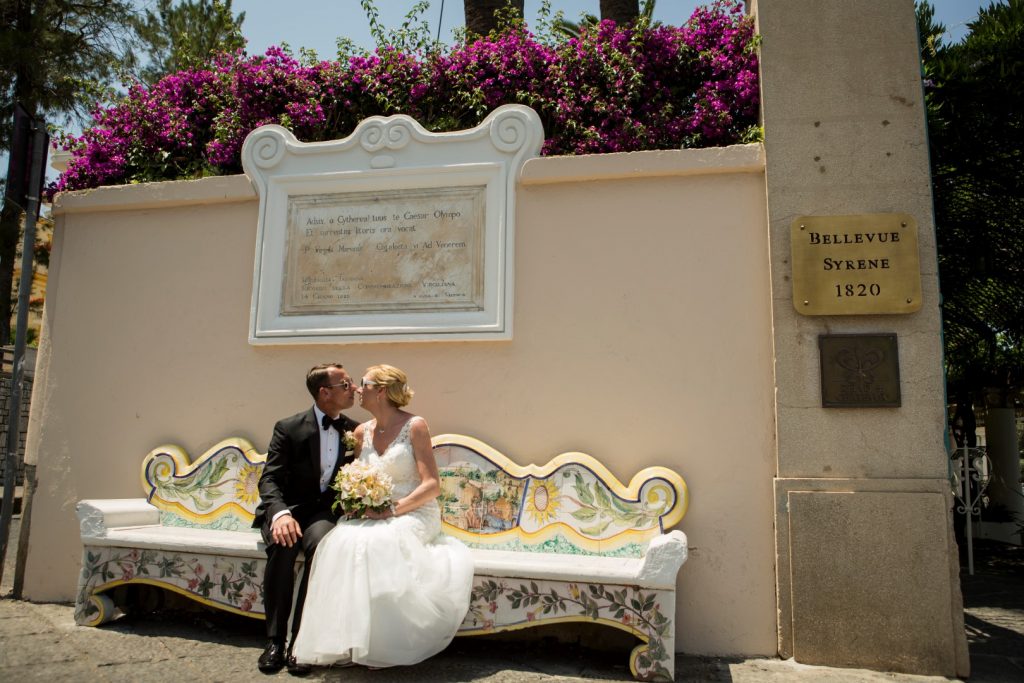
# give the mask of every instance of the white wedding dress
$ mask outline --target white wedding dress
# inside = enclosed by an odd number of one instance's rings
[[[322,539],[314,556],[302,621],[292,652],[300,663],[327,665],[350,662],[375,667],[415,664],[443,650],[451,641],[468,611],[473,574],[473,560],[466,545],[442,533],[439,506],[435,500],[398,517],[381,520],[342,520]],[[375,421],[364,427],[364,440],[359,458],[384,470],[394,479],[393,501],[401,499],[421,484],[408,432],[413,418],[409,420],[383,454],[377,454],[371,442]]]

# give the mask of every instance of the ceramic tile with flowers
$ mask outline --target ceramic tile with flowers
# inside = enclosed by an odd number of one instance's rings
[[[448,435],[436,438],[434,450],[442,480],[443,516],[447,531],[478,549],[500,551],[499,557],[510,557],[507,551],[614,558],[643,558],[650,540],[663,534],[663,525],[674,525],[685,511],[687,496],[685,484],[677,474],[663,468],[651,468],[637,474],[629,485],[623,485],[599,462],[584,453],[563,453],[544,465],[518,465],[499,452],[466,436]],[[473,586],[469,611],[459,630],[460,635],[493,633],[547,623],[573,621],[596,622],[627,631],[643,641],[631,652],[630,669],[639,680],[671,680],[673,668],[675,591],[662,584],[652,587],[623,582],[530,577],[532,560],[524,559],[523,575],[515,575],[515,562],[502,566],[494,576],[479,568]],[[503,493],[519,493],[509,506],[519,513],[506,517],[512,524],[501,528],[483,522],[490,510],[487,499],[498,500]],[[550,567],[566,566],[565,560],[557,560]]]
[[[188,526],[232,530],[248,529],[259,501],[258,485],[265,457],[255,452],[251,445],[239,439],[229,439],[220,443],[192,464],[182,450],[169,446],[153,451],[145,459],[142,473],[144,490],[149,501],[161,510],[161,524],[165,526]]]
[[[89,597],[126,583],[146,583],[187,595],[205,604],[254,617],[263,617],[263,579],[265,560],[255,559],[228,558],[209,554],[115,547],[92,547],[85,550],[79,584],[75,618],[78,623],[89,623],[98,607]]]
[[[633,634],[643,641],[632,653],[630,664],[638,680],[671,680],[669,659],[674,656],[674,636],[671,619],[666,616],[666,610],[675,610],[674,595],[671,591],[648,590],[636,587],[594,583],[568,583],[556,581],[503,579],[476,576],[471,596],[470,611],[460,629],[460,634],[476,634],[513,630],[527,624],[539,624],[543,622],[592,621],[615,627]]]
[[[259,557],[226,557],[222,555],[174,550],[109,546],[87,546],[84,551],[76,604],[76,621],[89,624],[101,608],[94,598],[119,585],[130,583],[146,583],[187,595],[203,603],[249,616],[263,617],[263,577],[266,559]],[[151,451],[142,462],[142,482],[147,501],[160,511],[160,525],[236,531],[258,535],[250,526],[259,500],[258,484],[265,459],[245,439],[231,438],[218,443],[194,462],[180,447],[169,445]]]

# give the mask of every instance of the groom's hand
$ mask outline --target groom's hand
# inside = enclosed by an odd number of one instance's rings
[[[301,528],[294,518],[289,514],[283,514],[272,523],[271,534],[273,541],[278,544],[288,547],[292,547],[302,535]]]

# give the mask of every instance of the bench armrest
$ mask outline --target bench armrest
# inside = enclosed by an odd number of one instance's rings
[[[82,541],[92,538],[104,538],[107,530],[118,527],[146,526],[159,524],[160,518],[159,510],[150,504],[143,497],[133,499],[96,499],[79,501],[76,507]]]
[[[640,585],[663,588],[674,588],[676,583],[676,577],[680,568],[687,558],[688,552],[687,538],[681,530],[674,530],[658,536],[651,540],[646,551],[639,575]]]

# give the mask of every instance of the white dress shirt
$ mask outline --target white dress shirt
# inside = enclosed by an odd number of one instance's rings
[[[320,441],[320,467],[321,471],[320,484],[320,491],[325,492],[330,484],[331,475],[338,460],[341,434],[331,425],[327,430],[322,428],[322,421],[325,414],[315,405],[314,408]]]

